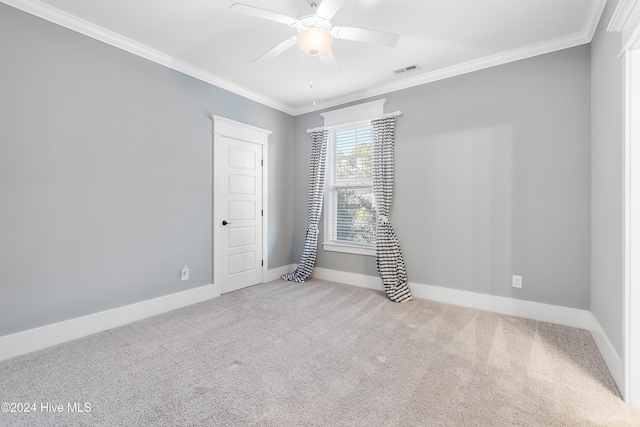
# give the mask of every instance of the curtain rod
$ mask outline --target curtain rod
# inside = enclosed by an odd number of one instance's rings
[[[381,116],[375,117],[370,120],[375,120],[388,118],[393,117],[398,117],[402,115],[402,113],[400,110],[390,113],[384,114]],[[319,127],[308,129],[307,129],[306,133],[312,133],[317,131],[328,130],[330,129],[330,127],[326,127],[322,126],[324,127]]]

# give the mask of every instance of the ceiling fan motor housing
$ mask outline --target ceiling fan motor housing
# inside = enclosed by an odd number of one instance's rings
[[[304,13],[297,18],[297,28],[299,32],[303,31],[309,28],[320,28],[326,31],[331,31],[332,25],[331,20],[322,17],[314,13]]]

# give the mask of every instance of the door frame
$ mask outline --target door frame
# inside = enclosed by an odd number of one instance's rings
[[[255,144],[261,146],[262,162],[262,227],[262,276],[260,284],[264,282],[268,269],[268,222],[268,202],[269,198],[268,191],[268,138],[272,131],[264,129],[220,116],[211,114],[210,117],[213,122],[212,141],[213,145],[212,154],[212,251],[212,270],[213,283],[219,296],[221,294],[222,284],[216,265],[220,261],[216,254],[216,227],[223,219],[222,207],[216,203],[216,188],[218,180],[215,168],[215,160],[218,150],[216,142],[221,136]]]
[[[621,48],[621,55],[623,63],[624,116],[622,121],[624,139],[623,178],[624,198],[623,202],[624,222],[624,258],[623,262],[624,286],[622,318],[623,331],[623,386],[621,391],[626,402],[634,406],[640,407],[640,258],[640,222],[639,218],[640,204],[640,130],[640,124],[632,119],[640,114],[640,0],[619,0],[607,29],[610,32],[620,32]]]
[[[633,406],[640,407],[640,334],[640,177],[640,125],[632,119],[640,115],[640,49],[625,51],[624,63],[625,71],[625,178],[624,192],[625,202],[625,217],[624,280],[625,284],[623,317],[624,361],[625,382],[624,389],[624,396],[626,401]]]

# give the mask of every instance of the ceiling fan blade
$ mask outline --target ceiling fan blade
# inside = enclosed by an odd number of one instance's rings
[[[344,4],[345,0],[323,0],[316,10],[316,14],[322,17],[331,20],[334,16]]]
[[[340,69],[331,50],[329,50],[323,54],[318,57],[325,71],[330,75],[335,74],[340,72]]]
[[[239,3],[235,3],[229,7],[229,10],[239,13],[273,21],[281,23],[290,26],[295,26],[299,21],[295,18],[290,17],[278,13],[263,9]]]
[[[338,26],[332,28],[332,32],[333,38],[356,41],[373,44],[381,45],[389,47],[394,47],[397,45],[400,36],[397,34],[351,27],[336,27]]]
[[[293,36],[285,40],[273,48],[251,62],[254,63],[262,62],[266,60],[272,59],[281,54],[296,44],[297,36]]]

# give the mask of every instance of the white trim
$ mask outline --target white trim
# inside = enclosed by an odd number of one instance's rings
[[[77,339],[109,329],[125,325],[140,320],[221,296],[220,286],[211,284],[132,304],[31,329],[0,337],[0,361]],[[263,281],[268,282],[279,279],[281,275],[297,268],[297,263],[268,270]]]
[[[294,116],[332,107],[417,86],[509,63],[590,43],[594,34],[606,4],[606,0],[593,0],[584,27],[580,32],[548,41],[492,55],[464,63],[403,79],[393,82],[317,103],[316,106],[305,106],[294,109]]]
[[[217,176],[216,169],[217,147],[216,140],[221,137],[229,138],[261,146],[261,155],[262,195],[261,206],[262,214],[261,218],[262,226],[262,254],[261,283],[265,282],[265,278],[268,273],[269,258],[268,245],[268,202],[269,198],[268,189],[268,138],[273,132],[268,130],[220,116],[211,114],[210,117],[213,123],[213,165],[212,169],[213,207],[213,216],[212,220],[213,226],[212,244],[213,248],[213,273],[214,281],[222,285],[222,280],[215,266],[218,261],[217,254],[217,242],[215,234],[216,227],[225,215],[221,215],[220,205],[217,201]]]
[[[624,193],[624,261],[623,271],[624,279],[623,320],[623,356],[621,364],[622,373],[620,381],[615,380],[626,402],[640,408],[640,333],[640,265],[638,261],[640,252],[640,223],[635,218],[640,210],[640,174],[636,173],[640,165],[640,127],[635,119],[640,111],[640,80],[637,76],[640,69],[640,28],[640,0],[620,0],[607,27],[607,32],[621,32],[621,38],[624,75],[623,79],[624,89],[624,157],[623,161],[624,173],[623,181]]]
[[[344,121],[343,123],[328,126],[324,127],[334,134],[341,131],[364,127],[371,127],[372,125],[373,116],[363,116],[367,119],[361,119],[354,121]],[[361,117],[357,115],[353,115],[354,118]],[[335,110],[334,113],[341,110]],[[321,116],[324,114],[320,114]]]
[[[412,294],[415,298],[436,301],[449,304],[473,308],[513,316],[568,326],[588,330],[591,334],[619,390],[623,391],[624,377],[623,362],[596,318],[590,311],[586,310],[497,296],[430,285],[409,283]],[[312,274],[313,278],[351,285],[380,291],[384,291],[380,277],[340,271],[316,267]]]
[[[640,211],[640,175],[638,171],[640,167],[640,124],[634,119],[640,112],[640,63],[640,50],[627,50],[624,55],[624,84],[625,90],[624,125],[624,258],[623,344],[624,378],[624,387],[620,388],[626,402],[640,408],[640,336],[640,223],[637,218]]]
[[[212,133],[257,144],[268,146],[268,136],[272,134],[272,131],[261,128],[221,116],[211,114],[210,117],[212,119],[214,126]]]
[[[269,193],[268,191],[269,187],[268,183],[269,171],[268,144],[263,145],[262,154],[262,179],[263,183],[262,196],[262,228],[263,232],[262,243],[262,256],[263,260],[262,269],[262,281],[265,282],[269,271],[269,231],[268,227],[269,221]]]
[[[0,0],[4,3],[30,14],[115,47],[182,73],[249,99],[291,115],[296,111],[292,107],[222,78],[216,75],[157,50],[116,33],[51,6],[36,0]]]
[[[0,337],[0,361],[100,332],[220,296],[220,287],[212,284],[72,319]],[[616,383],[620,387],[623,370],[623,363],[594,315],[583,310],[493,296],[412,283],[410,287],[415,297],[470,307],[522,317],[532,318],[526,315],[537,311],[536,320],[544,321],[582,328],[590,331]],[[371,276],[316,267],[312,273],[313,278],[382,291],[382,285],[379,277]],[[268,270],[265,282],[276,280],[283,274],[296,269],[297,263]],[[499,306],[505,307],[505,302],[508,310],[498,311]],[[543,314],[550,310],[553,314],[549,316]]]
[[[505,297],[491,295],[437,286],[413,283],[408,283],[414,297],[421,299],[426,299],[456,305],[473,308],[514,316],[569,326],[588,330],[591,324],[590,312],[586,310],[547,304]],[[378,277],[321,268],[316,267],[311,275],[315,278],[383,291],[382,280]]]
[[[358,255],[371,256],[376,256],[376,251],[375,247],[369,247],[354,245],[350,245],[341,243],[327,242],[323,242],[322,245],[323,250],[344,253],[349,253]]]
[[[637,0],[620,0],[615,10],[606,31],[613,32],[621,32],[622,52],[633,49],[635,44],[640,40],[640,2]]]
[[[283,274],[288,273],[295,270],[298,266],[298,264],[292,264],[268,270],[264,278],[264,282],[270,282],[275,280],[280,279]]]
[[[589,322],[590,320],[589,330],[613,378],[616,385],[622,393],[624,389],[624,365],[623,360],[617,352],[596,317],[590,312]]]
[[[413,296],[419,299],[425,299],[455,305],[479,309],[502,314],[558,324],[589,330],[617,386],[621,391],[624,379],[623,362],[617,353],[597,319],[590,311],[511,298],[422,284],[409,283]],[[379,277],[316,267],[312,274],[313,278],[352,285],[379,291],[383,291],[382,281]]]
[[[618,3],[609,23],[607,29],[608,32],[621,32],[627,23],[628,20],[631,15],[633,10],[636,5],[637,0],[620,0]]]
[[[631,147],[629,135],[630,101],[629,91],[631,79],[630,72],[630,57],[629,52],[624,52],[623,59],[623,136],[624,140],[623,155],[623,223],[623,294],[622,321],[623,357],[621,362],[624,370],[624,381],[620,390],[625,400],[629,393],[629,365],[630,361],[629,357],[630,323],[629,297],[631,280],[630,270],[631,264],[631,190]]]
[[[598,27],[601,18],[607,3],[607,0],[599,0],[595,1],[591,1],[590,8],[587,14],[587,18],[581,34],[585,37],[586,43],[590,43]]]
[[[590,312],[586,310],[499,296],[429,285],[410,283],[409,285],[413,295],[417,298],[430,300],[467,307],[508,315],[584,329],[588,329]]]
[[[314,106],[293,107],[260,94],[142,44],[105,29],[36,0],[0,0],[4,3],[23,11],[144,58],[249,99],[291,115],[296,116],[319,110],[432,82],[556,51],[588,43],[592,38],[607,0],[593,0],[583,30],[567,36],[502,53],[409,78],[321,102]]]
[[[367,102],[352,106],[325,112],[319,114],[324,118],[324,127],[331,127],[356,123],[371,119],[382,115],[384,111],[384,105],[386,102],[386,98],[373,101]]]
[[[136,321],[220,296],[220,287],[211,284],[112,309],[12,334],[0,337],[0,361],[86,336]]]
[[[537,56],[585,44],[590,42],[583,33],[562,38],[552,41],[497,54],[436,70],[375,87],[317,103],[315,107],[304,106],[295,110],[294,116],[353,102],[372,97],[379,96],[409,88],[450,78]]]
[[[320,114],[324,120],[324,126],[329,129],[330,133],[327,152],[327,160],[324,195],[323,218],[323,233],[322,250],[329,251],[369,256],[375,256],[376,252],[375,248],[350,244],[332,239],[332,226],[333,214],[335,209],[334,196],[336,190],[339,186],[334,183],[336,163],[336,133],[343,130],[370,126],[372,119],[383,115],[386,98],[376,100],[326,112]],[[366,188],[374,188],[369,183]]]

